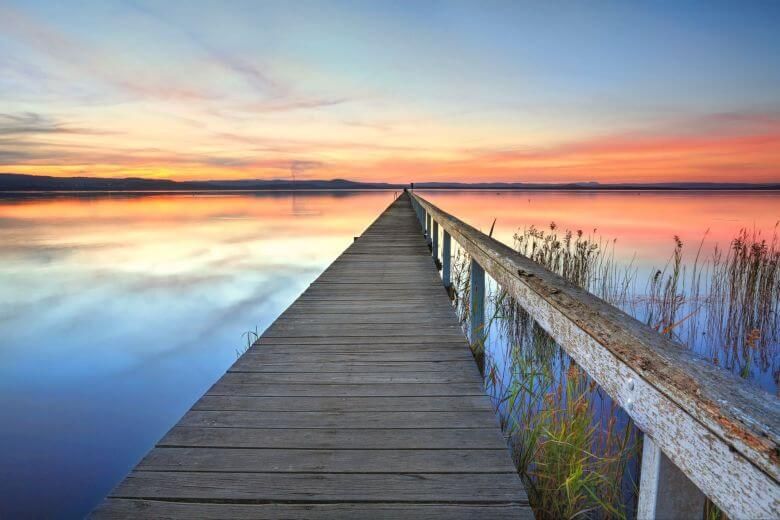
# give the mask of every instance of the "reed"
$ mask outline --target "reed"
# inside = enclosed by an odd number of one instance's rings
[[[536,517],[542,519],[585,517],[600,518],[630,518],[636,495],[636,475],[629,463],[638,456],[638,433],[625,413],[599,388],[531,317],[528,313],[502,290],[491,293],[492,318],[487,321],[493,341],[486,351],[486,384],[496,404],[504,430],[509,438],[517,468],[526,485]]]
[[[514,234],[515,248],[522,254],[643,321],[660,333],[705,356],[714,363],[772,390],[778,387],[780,376],[780,250],[777,224],[770,238],[765,238],[760,231],[741,230],[725,250],[716,245],[708,255],[704,255],[707,232],[700,241],[691,261],[686,262],[686,248],[678,236],[672,236],[672,253],[664,266],[652,270],[642,289],[638,281],[633,257],[627,262],[618,262],[615,257],[615,240],[608,241],[593,234],[587,236],[580,230],[560,233],[553,222],[546,231],[531,226]],[[766,383],[767,373],[772,377],[771,386]]]
[[[244,333],[240,336],[246,340],[246,345],[236,350],[236,357],[238,358],[248,351],[260,337],[260,333],[257,326],[255,326],[254,330],[249,330]]]
[[[630,296],[636,274],[633,257],[627,264],[618,263],[615,258],[615,240],[608,241],[595,235],[597,230],[593,230],[588,236],[581,229],[574,232],[567,230],[559,237],[556,222],[551,222],[548,232],[532,226],[515,233],[513,237],[515,249],[520,253],[579,286],[608,301],[615,303],[626,301]]]
[[[633,295],[630,312],[638,317],[643,317],[650,326],[706,357],[716,364],[770,389],[762,377],[771,371],[772,383],[777,388],[780,372],[778,368],[778,344],[780,337],[780,250],[776,225],[771,238],[766,240],[760,232],[742,229],[732,241],[726,251],[716,245],[709,257],[702,258],[703,239],[691,264],[685,265],[683,258],[683,244],[676,236],[672,257],[662,270],[656,270],[649,281],[645,293]]]

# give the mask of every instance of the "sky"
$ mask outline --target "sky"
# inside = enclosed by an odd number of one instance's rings
[[[368,181],[419,182],[428,181],[599,182],[728,181],[780,182],[780,2],[542,1],[536,2],[452,1],[261,1],[22,1],[0,0],[0,171],[63,176],[128,177],[187,179],[345,178]]]

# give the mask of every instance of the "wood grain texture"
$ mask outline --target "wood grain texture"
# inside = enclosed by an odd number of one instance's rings
[[[485,395],[481,382],[456,383],[424,383],[420,384],[402,383],[346,384],[276,384],[268,383],[262,384],[254,383],[246,384],[225,382],[224,377],[208,390],[207,395],[277,396],[322,397],[344,397],[348,396],[369,397],[408,397],[443,396],[462,396]]]
[[[341,449],[371,449],[384,450],[407,449],[501,449],[506,447],[506,441],[496,427],[485,430],[469,428],[359,429],[334,428],[328,429],[319,428],[311,429],[300,428],[292,429],[279,429],[190,427],[177,425],[158,443],[158,447],[274,448]]]
[[[330,412],[352,413],[365,412],[444,412],[449,413],[459,411],[484,410],[490,405],[488,396],[408,397],[311,397],[304,399],[297,397],[279,397],[227,395],[223,396],[205,395],[192,407],[192,411],[217,411],[236,410],[250,412]]]
[[[251,472],[256,473],[418,473],[515,473],[515,469],[505,449],[491,450],[400,450],[347,449],[343,450],[327,449],[255,449],[233,448],[175,448],[159,447],[152,450],[137,466],[138,470],[155,471]]]
[[[480,375],[420,231],[408,194],[397,199],[265,332],[193,406],[93,513],[96,518],[529,518],[533,517]]]
[[[215,411],[190,410],[180,421],[180,425],[195,426],[226,427],[287,428],[380,428],[387,429],[410,428],[477,428],[489,426],[498,426],[492,411],[488,407],[463,411],[389,411],[373,412],[363,411],[333,412],[320,410],[314,411],[270,411],[262,412],[241,410]]]
[[[234,519],[275,520],[281,519],[318,520],[364,520],[368,518],[376,520],[394,519],[425,520],[467,520],[474,519],[497,520],[533,520],[533,515],[524,504],[465,504],[457,505],[435,504],[340,503],[336,504],[311,503],[303,504],[218,504],[128,499],[109,499],[106,504],[95,512],[94,517],[107,520],[114,519],[143,517],[163,519],[179,519],[230,520]]]
[[[780,402],[777,397],[762,391],[730,373],[707,362],[623,312],[528,259],[414,194],[414,200],[424,208],[457,243],[537,321],[608,394],[625,409],[640,429],[650,436],[676,466],[728,515],[735,518],[775,518],[780,508]]]
[[[318,473],[239,473],[139,471],[135,470],[110,494],[112,498],[160,499],[186,501],[248,503],[300,503],[343,502],[366,503],[376,502],[393,503],[413,503],[417,502],[450,504],[521,503],[528,499],[518,484],[518,477],[510,473],[480,474],[434,474],[412,473],[382,474]]]

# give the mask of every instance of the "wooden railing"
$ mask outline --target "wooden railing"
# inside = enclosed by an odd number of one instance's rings
[[[713,365],[615,307],[589,293],[412,193],[412,203],[431,245],[434,258],[439,258],[439,227],[442,231],[441,259],[443,284],[450,285],[453,238],[471,259],[470,324],[474,338],[484,323],[484,279],[487,272],[628,414],[644,435],[638,510],[638,518],[701,518],[705,496],[733,519],[780,517],[780,443],[780,405],[774,396]]]

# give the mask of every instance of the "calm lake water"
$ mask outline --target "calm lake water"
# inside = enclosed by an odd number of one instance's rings
[[[243,346],[242,333],[257,326],[261,332],[394,198],[393,192],[310,193],[296,195],[259,193],[232,195],[198,194],[108,195],[0,198],[0,512],[0,516],[75,517],[84,515],[108,492],[236,358],[236,350]],[[494,236],[511,244],[514,231],[526,225],[545,227],[553,220],[563,229],[585,229],[616,240],[616,257],[647,272],[666,262],[674,246],[673,235],[693,245],[708,231],[706,246],[727,245],[741,227],[761,229],[770,236],[780,215],[780,196],[766,193],[694,193],[430,192],[427,198],[485,232],[497,218]]]

